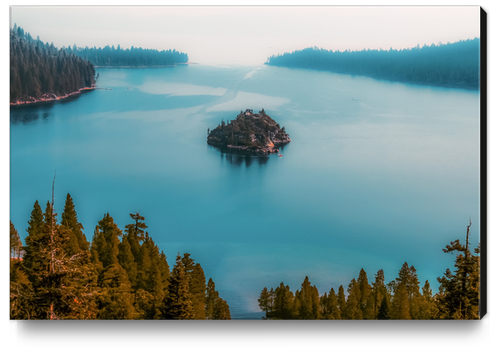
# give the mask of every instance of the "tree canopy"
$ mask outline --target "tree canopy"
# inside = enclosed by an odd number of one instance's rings
[[[38,100],[42,98],[51,98],[55,96],[62,96],[78,91],[83,88],[92,87],[95,83],[95,68],[90,62],[72,54],[64,49],[58,49],[52,44],[44,43],[38,39],[34,39],[20,27],[10,30],[10,103]]]
[[[315,47],[268,57],[266,64],[294,68],[303,68],[328,71],[337,73],[366,76],[386,80],[429,85],[473,89],[479,89],[480,57],[480,38],[474,38],[453,43],[419,46],[408,49],[396,50],[376,50],[366,49],[358,51],[333,51]]]
[[[186,252],[182,258],[179,254],[171,273],[165,255],[145,230],[144,216],[137,213],[129,215],[135,222],[127,225],[124,231],[120,229],[111,215],[107,212],[96,226],[91,243],[87,242],[77,215],[72,197],[68,193],[60,224],[52,205],[48,200],[44,214],[38,202],[34,202],[24,247],[14,226],[11,222],[10,319],[230,319],[229,307],[216,290],[211,278],[207,287],[203,268]],[[20,252],[24,253],[23,259],[14,256]]]
[[[99,47],[88,47],[80,48],[73,44],[73,47],[69,46],[66,51],[90,62],[98,67],[118,67],[169,66],[188,62],[188,57],[186,53],[179,52],[173,49],[159,51],[154,49],[147,49],[132,47],[129,49],[121,49],[120,45],[116,47],[107,45],[103,48]]]
[[[386,285],[384,272],[381,268],[375,275],[374,282],[370,283],[364,269],[360,270],[358,278],[353,278],[347,288],[347,298],[344,292],[344,287],[340,285],[337,294],[332,287],[329,292],[320,296],[315,286],[311,284],[307,275],[301,285],[301,289],[293,293],[288,286],[282,283],[274,289],[263,288],[259,295],[258,302],[259,307],[265,314],[264,319],[306,319],[383,320],[390,319],[397,320],[460,319],[480,319],[480,245],[471,253],[468,240],[471,223],[467,228],[466,241],[464,245],[458,240],[453,241],[442,250],[446,253],[457,252],[454,272],[448,269],[443,276],[438,278],[440,284],[439,291],[434,296],[427,280],[421,289],[416,269],[406,262],[401,266],[397,278]]]

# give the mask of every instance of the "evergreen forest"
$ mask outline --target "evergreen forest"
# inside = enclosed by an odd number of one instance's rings
[[[10,104],[52,100],[77,92],[85,88],[94,88],[97,79],[94,66],[103,67],[136,67],[159,66],[171,66],[188,62],[188,57],[186,53],[182,53],[175,50],[159,50],[138,48],[132,46],[131,49],[121,49],[120,44],[116,48],[107,46],[103,48],[91,47],[80,48],[75,45],[58,49],[54,45],[42,42],[38,35],[35,40],[32,35],[16,25],[10,31]]]
[[[172,271],[168,265],[167,258],[148,234],[144,217],[138,213],[129,214],[133,222],[121,230],[108,212],[96,225],[91,243],[87,240],[78,219],[73,200],[68,193],[60,222],[49,200],[43,212],[38,202],[34,203],[27,229],[28,234],[23,244],[14,225],[10,222],[10,317],[17,320],[44,319],[78,319],[128,320],[179,319],[222,320],[231,319],[229,305],[220,296],[212,279],[206,280],[204,270],[188,253],[178,254]],[[416,269],[404,262],[395,280],[386,283],[383,269],[378,270],[371,284],[365,271],[361,269],[357,278],[353,278],[345,289],[343,285],[322,295],[306,276],[299,290],[294,291],[282,282],[277,288],[264,288],[258,297],[258,304],[265,314],[264,319],[327,320],[427,320],[432,319],[471,320],[480,318],[480,245],[471,252],[468,240],[471,223],[467,226],[466,243],[454,240],[442,250],[446,253],[456,253],[454,270],[447,269],[439,279],[438,293],[433,294],[428,280],[421,286]]]
[[[321,70],[344,74],[361,75],[384,80],[426,85],[473,89],[479,89],[480,58],[480,38],[475,38],[452,43],[414,47],[410,49],[394,50],[369,50],[353,51],[347,50],[343,52],[321,49],[314,47],[269,57],[266,64],[276,66]]]
[[[471,252],[468,240],[471,223],[467,228],[466,243],[462,244],[459,239],[452,242],[442,250],[446,253],[456,253],[454,271],[447,269],[442,277],[438,277],[439,291],[434,296],[428,280],[421,287],[416,269],[405,262],[399,271],[397,278],[387,283],[382,268],[375,275],[374,282],[370,283],[365,270],[361,269],[357,278],[353,278],[345,289],[341,284],[337,290],[332,288],[321,296],[316,286],[310,283],[307,275],[298,291],[293,292],[289,286],[282,283],[276,288],[263,288],[258,299],[259,306],[265,313],[263,319],[338,320],[428,320],[436,319],[467,320],[480,319],[480,245]]]
[[[39,38],[33,39],[30,33],[25,32],[23,28],[15,26],[10,31],[10,102],[12,103],[50,99],[76,92],[83,88],[92,88],[96,82],[94,66],[89,62],[63,49],[56,48],[53,44],[43,43]]]
[[[188,62],[188,57],[186,53],[182,53],[175,50],[164,50],[160,51],[153,49],[147,49],[132,47],[129,49],[122,49],[119,44],[116,48],[108,45],[103,48],[91,47],[80,48],[73,44],[73,48],[69,46],[66,51],[91,62],[93,64],[98,67],[140,67],[163,66],[171,66]]]
[[[138,213],[130,214],[133,223],[126,225],[122,231],[108,212],[95,227],[92,242],[87,241],[76,212],[73,200],[68,193],[59,223],[52,204],[48,200],[44,212],[37,200],[34,204],[27,229],[28,234],[23,245],[15,226],[10,222],[10,318],[17,320],[67,319],[132,320],[169,319],[173,320],[192,319],[231,320],[228,303],[220,297],[212,278],[207,281],[202,267],[187,253],[177,255],[175,264],[170,271],[166,256],[149,236],[143,216]]]

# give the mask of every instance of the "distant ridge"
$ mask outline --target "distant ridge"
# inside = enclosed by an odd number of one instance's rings
[[[467,89],[479,89],[480,38],[474,38],[453,43],[433,45],[400,50],[387,50],[335,51],[315,48],[308,48],[290,53],[286,53],[268,58],[265,64],[293,68],[302,68],[327,71],[345,74],[362,75],[379,79],[409,83]]]
[[[179,64],[183,64],[188,62],[188,57],[186,53],[182,53],[172,49],[159,51],[154,49],[147,49],[131,47],[130,49],[122,49],[119,44],[116,48],[108,45],[103,48],[90,47],[80,48],[75,45],[73,47],[69,46],[66,51],[87,60],[96,66],[101,67],[152,67],[171,66]]]

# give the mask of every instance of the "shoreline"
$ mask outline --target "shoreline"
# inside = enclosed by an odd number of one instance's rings
[[[94,90],[96,89],[96,85],[91,87],[87,87],[81,88],[77,91],[60,96],[56,96],[55,94],[51,94],[51,96],[45,94],[40,98],[35,99],[37,98],[30,97],[29,100],[12,102],[11,101],[10,106],[17,106],[26,105],[37,104],[45,102],[50,102],[64,99],[76,95],[81,94],[84,92]]]
[[[221,152],[226,151],[236,151],[242,153],[250,153],[258,155],[264,155],[277,154],[279,153],[279,149],[291,142],[290,138],[289,141],[285,140],[281,140],[273,142],[273,145],[269,146],[261,146],[252,148],[248,146],[242,145],[232,145],[228,144],[228,145],[219,144],[211,142],[206,143],[211,146],[220,150]]]

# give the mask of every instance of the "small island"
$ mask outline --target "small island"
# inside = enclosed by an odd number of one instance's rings
[[[282,127],[268,115],[267,115],[263,109],[257,113],[253,113],[253,109],[246,109],[246,112],[241,111],[239,115],[233,120],[226,122],[222,121],[218,127],[211,131],[208,129],[207,144],[224,149],[233,149],[251,152],[258,154],[265,154],[278,153],[279,149],[275,147],[292,142],[284,127]]]

